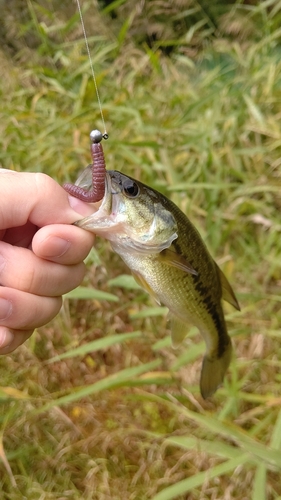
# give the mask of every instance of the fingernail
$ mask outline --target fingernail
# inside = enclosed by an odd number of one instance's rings
[[[70,195],[69,194],[68,198],[70,206],[74,211],[80,215],[85,216],[89,215],[95,211],[95,209],[91,205],[80,200]]]
[[[5,320],[11,315],[12,311],[12,303],[6,299],[0,298],[0,319],[1,321]]]
[[[60,257],[66,253],[69,248],[71,244],[69,240],[65,240],[59,237],[54,236],[50,238],[49,237],[48,246],[49,246],[48,253],[44,255],[48,258]]]
[[[3,328],[4,329],[0,329],[0,349],[7,347],[12,343],[14,339],[14,335],[9,329]]]

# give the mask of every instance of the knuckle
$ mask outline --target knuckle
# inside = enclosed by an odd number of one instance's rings
[[[37,287],[37,274],[34,267],[30,267],[28,271],[28,273],[25,273],[21,276],[19,276],[19,281],[17,287],[18,289],[28,293],[32,293]]]
[[[41,190],[41,188],[47,184],[47,185],[50,184],[51,180],[51,179],[48,175],[44,173],[38,172],[39,173],[35,173],[35,182],[38,189]]]
[[[44,193],[44,196],[50,196],[50,199],[52,199],[52,194],[54,189],[55,181],[50,177],[46,174],[39,172],[38,171],[33,179],[33,181],[39,200],[42,196],[42,193]]]

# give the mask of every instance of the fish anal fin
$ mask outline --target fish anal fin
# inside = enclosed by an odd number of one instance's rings
[[[182,256],[175,252],[169,248],[168,248],[159,253],[159,260],[163,263],[181,270],[185,272],[191,274],[196,275],[198,274],[197,272],[187,260]]]
[[[229,343],[226,348],[222,356],[220,357],[205,355],[202,365],[200,381],[200,391],[203,398],[205,399],[211,396],[215,393],[218,388],[223,382],[224,376],[229,365],[231,360],[232,350],[232,344],[229,338]]]
[[[134,271],[132,274],[136,282],[160,305],[161,305],[159,300],[152,288],[150,286],[145,279],[140,273]]]
[[[240,311],[240,306],[237,300],[233,290],[231,286],[226,277],[220,268],[217,265],[217,267],[222,288],[222,298],[229,303],[235,308]]]
[[[171,335],[172,347],[177,349],[187,335],[188,331],[187,324],[172,314],[170,314],[169,317],[171,328]]]

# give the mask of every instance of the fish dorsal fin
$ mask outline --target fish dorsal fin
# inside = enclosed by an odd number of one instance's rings
[[[181,270],[185,272],[190,274],[197,275],[198,273],[184,257],[178,254],[169,248],[165,249],[159,253],[159,260],[163,263]]]
[[[179,319],[174,315],[170,313],[169,318],[171,326],[171,338],[172,346],[173,348],[177,348],[182,342],[187,335],[188,331],[188,328],[186,323]]]
[[[235,308],[240,311],[240,307],[233,290],[231,286],[226,277],[220,268],[217,266],[219,277],[221,283],[222,289],[222,298],[229,303]]]

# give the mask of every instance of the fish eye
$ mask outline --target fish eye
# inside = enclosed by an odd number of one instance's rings
[[[139,187],[137,183],[130,179],[127,179],[123,184],[123,191],[126,196],[130,198],[134,198],[137,197],[140,191]]]

